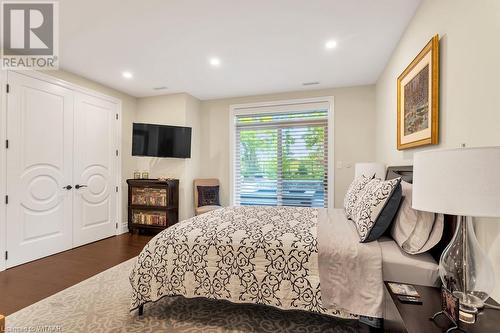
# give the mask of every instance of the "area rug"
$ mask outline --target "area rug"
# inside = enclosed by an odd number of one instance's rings
[[[223,301],[216,301],[199,298],[195,299],[188,299],[181,297],[165,298],[155,303],[145,305],[145,314],[139,318],[137,311],[129,312],[131,290],[128,280],[129,273],[136,259],[134,258],[99,274],[15,313],[6,318],[6,332],[119,332],[167,332],[171,333],[252,332],[286,333],[291,332],[311,333],[334,332],[365,332],[366,328],[354,321],[344,320],[298,311],[283,311],[266,306],[235,304]]]

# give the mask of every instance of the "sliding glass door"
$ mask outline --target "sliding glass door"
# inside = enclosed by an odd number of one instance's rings
[[[235,203],[241,205],[299,206],[308,207],[327,207],[328,197],[328,109],[321,108],[304,111],[248,114],[236,116],[235,151],[235,182],[234,187]]]

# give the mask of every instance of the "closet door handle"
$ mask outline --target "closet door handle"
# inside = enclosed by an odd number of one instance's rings
[[[79,184],[75,185],[75,188],[78,189],[83,188],[88,186],[86,185],[82,185]]]
[[[68,186],[63,187],[63,189],[70,190],[72,189],[72,186],[70,185],[66,185]]]

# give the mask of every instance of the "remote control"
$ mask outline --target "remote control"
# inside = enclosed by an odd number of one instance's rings
[[[422,300],[419,297],[409,296],[398,295],[397,298],[398,296],[399,301],[403,303],[414,304],[422,304]]]

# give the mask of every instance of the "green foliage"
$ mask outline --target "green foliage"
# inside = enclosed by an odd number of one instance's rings
[[[240,133],[241,171],[241,175],[245,177],[264,177],[270,179],[276,179],[277,171],[277,134],[276,130],[242,130]],[[273,156],[258,158],[258,152],[274,152]]]
[[[241,175],[245,177],[261,177],[275,181],[278,177],[278,159],[277,159],[279,147],[278,140],[281,136],[282,162],[281,160],[282,180],[323,180],[325,173],[324,163],[325,155],[324,149],[325,133],[325,127],[309,127],[276,128],[268,129],[251,129],[241,130],[240,135],[241,169]]]

